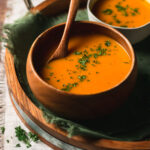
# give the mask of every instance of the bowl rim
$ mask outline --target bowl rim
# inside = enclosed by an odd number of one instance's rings
[[[36,70],[33,64],[33,54],[36,43],[40,40],[40,38],[48,32],[49,32],[54,29],[58,27],[66,25],[64,24],[66,23],[62,23],[49,28],[44,31],[35,39],[30,48],[29,51],[27,59],[27,63],[28,63],[29,60],[31,66],[30,66],[33,72],[36,77],[42,84],[48,88],[58,92],[59,93],[63,95],[78,96],[84,97],[87,96],[96,96],[101,94],[106,94],[106,92],[110,92],[116,88],[117,87],[124,83],[130,76],[133,71],[136,64],[136,59],[133,47],[132,46],[128,39],[121,33],[115,29],[107,25],[104,25],[104,24],[91,21],[75,21],[75,23],[84,24],[89,24],[94,25],[101,26],[110,30],[114,32],[120,36],[128,46],[130,50],[132,58],[132,63],[130,69],[123,80],[122,81],[118,83],[114,86],[107,90],[101,92],[90,94],[79,94],[68,92],[58,89],[53,86],[49,84],[41,78],[41,77]],[[27,64],[26,65],[26,73],[27,71]],[[27,78],[28,80],[28,77]]]
[[[144,28],[150,25],[150,22],[145,23],[145,24],[138,27],[129,27],[125,28],[127,27],[122,27],[111,25],[103,21],[95,16],[91,10],[90,6],[92,6],[90,4],[92,3],[90,2],[94,0],[88,0],[87,4],[87,8],[88,14],[89,12],[91,16],[92,14],[92,17],[98,21],[99,21],[104,24],[107,25],[112,26],[110,27],[115,28],[119,30],[138,30],[142,28]],[[97,1],[99,0],[96,0],[95,4]],[[89,19],[89,14],[88,17]]]

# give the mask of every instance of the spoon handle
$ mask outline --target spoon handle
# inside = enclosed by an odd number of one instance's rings
[[[69,35],[71,27],[72,24],[75,18],[77,11],[80,1],[81,0],[71,0],[70,4],[69,9],[68,15],[66,23],[62,37],[60,42],[53,56],[52,57],[54,58],[50,58],[48,61],[49,63],[52,59],[59,58],[57,57],[61,58],[66,56],[68,52],[67,50],[68,50]]]

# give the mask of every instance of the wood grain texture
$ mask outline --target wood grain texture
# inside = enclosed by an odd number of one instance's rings
[[[20,107],[28,116],[28,117],[44,130],[48,133],[61,140],[65,142],[84,149],[87,150],[100,150],[100,148],[107,149],[113,149],[128,150],[126,149],[135,150],[150,150],[150,141],[127,142],[123,141],[116,141],[104,139],[95,140],[91,140],[81,136],[74,136],[71,138],[67,138],[67,133],[58,128],[53,124],[48,124],[44,119],[42,115],[42,113],[31,101],[26,95],[21,87],[16,75],[14,64],[14,60],[13,57],[8,50],[6,50],[5,59],[5,66],[7,78],[8,85],[9,89],[13,95],[17,103]],[[42,10],[43,13],[51,15],[55,13],[57,13],[65,9],[68,5],[68,0],[65,1],[65,4],[63,0],[50,0],[52,1],[48,1],[38,7],[31,10],[38,10],[36,9]],[[53,6],[53,10],[48,11],[47,7],[46,8],[44,7],[48,5],[49,4],[48,8],[52,8]],[[44,142],[50,146],[45,139],[40,139]],[[24,121],[23,122],[30,128]],[[58,7],[61,6],[63,7]]]

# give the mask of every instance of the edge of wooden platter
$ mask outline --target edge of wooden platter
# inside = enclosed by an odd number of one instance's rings
[[[58,128],[53,124],[50,124],[46,122],[42,115],[42,113],[40,109],[35,106],[25,93],[22,88],[18,80],[15,69],[13,56],[12,56],[10,52],[6,49],[5,58],[5,71],[6,69],[7,82],[11,99],[13,105],[18,115],[25,125],[32,131],[38,134],[40,138],[44,143],[57,150],[61,150],[61,148],[53,144],[49,141],[48,142],[47,137],[43,136],[44,133],[67,145],[67,146],[71,146],[75,148],[74,145],[79,150],[81,150],[79,148],[85,149],[87,150],[118,149],[125,150],[129,149],[136,150],[150,150],[150,141],[137,141],[133,142],[123,141],[117,141],[105,139],[93,140],[87,139],[86,137],[80,136],[73,136],[72,138],[68,138],[66,132]],[[57,13],[59,13],[67,8],[69,4],[69,0],[47,0],[38,6],[34,8],[32,8],[31,12],[34,12],[38,10],[42,12],[43,14],[48,15],[53,15]],[[24,118],[24,115],[34,124],[36,125],[36,128],[32,128],[34,127]],[[43,134],[38,133],[37,130],[38,126],[43,132]],[[51,8],[55,11],[49,10],[51,11],[47,11]],[[85,2],[87,0],[81,0]],[[60,7],[61,5],[61,9],[57,9]]]

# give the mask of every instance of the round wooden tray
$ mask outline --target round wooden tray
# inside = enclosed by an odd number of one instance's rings
[[[35,106],[25,93],[22,88],[18,80],[15,69],[13,56],[12,56],[10,52],[6,49],[5,58],[5,67],[10,97],[13,105],[18,115],[25,125],[33,132],[34,132],[39,135],[40,139],[45,143],[54,149],[59,150],[83,150],[81,149],[90,150],[119,149],[124,150],[128,149],[145,150],[145,149],[150,150],[150,141],[126,142],[127,141],[117,141],[104,139],[94,140],[90,140],[84,137],[80,136],[74,136],[71,138],[67,138],[67,133],[56,127],[55,125],[47,123],[43,118],[41,110]],[[39,10],[45,15],[52,15],[58,13],[59,13],[67,8],[69,4],[69,0],[47,0],[42,3],[36,7],[32,8],[31,11],[32,12]],[[84,2],[87,0],[81,0]]]

